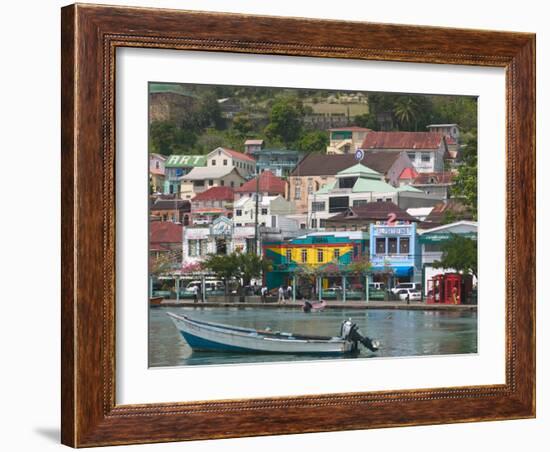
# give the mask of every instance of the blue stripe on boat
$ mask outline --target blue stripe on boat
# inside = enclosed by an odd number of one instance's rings
[[[181,334],[190,347],[198,351],[227,351],[241,353],[282,354],[286,354],[289,352],[262,351],[219,343],[186,333],[180,330]],[[341,352],[309,352],[305,354],[314,355],[339,356],[345,353]],[[300,354],[304,354],[304,352],[300,352]]]
[[[233,346],[212,341],[193,335],[184,332],[180,330],[180,332],[185,340],[191,348],[198,350],[203,350],[207,351],[210,350],[221,351],[246,352],[255,352],[255,350],[236,346]]]

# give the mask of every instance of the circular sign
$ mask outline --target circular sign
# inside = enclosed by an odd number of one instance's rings
[[[355,157],[357,161],[359,161],[363,160],[364,154],[363,150],[359,149],[357,149],[355,153]]]

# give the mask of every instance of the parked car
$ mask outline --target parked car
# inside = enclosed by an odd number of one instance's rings
[[[385,283],[381,282],[371,282],[373,283],[369,283],[369,290],[381,290],[381,291],[385,290]]]
[[[421,301],[422,298],[420,290],[411,289],[407,288],[408,289],[399,289],[396,294],[397,295],[398,295],[401,300],[406,301],[407,299],[410,301]]]
[[[392,293],[397,295],[398,291],[402,289],[409,289],[421,291],[421,283],[407,282],[405,283],[400,283],[390,290]]]
[[[339,286],[333,286],[322,291],[322,298],[327,299],[334,300],[341,296],[342,292],[342,288]]]

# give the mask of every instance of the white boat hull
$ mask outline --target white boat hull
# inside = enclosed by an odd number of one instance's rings
[[[190,347],[196,350],[249,353],[277,353],[300,354],[318,354],[337,355],[354,352],[355,348],[353,343],[340,337],[324,338],[309,338],[304,336],[287,333],[274,333],[224,325],[195,320],[185,316],[168,313],[177,328]]]

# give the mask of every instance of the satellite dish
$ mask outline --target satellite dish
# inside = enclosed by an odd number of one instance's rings
[[[357,149],[355,153],[355,159],[358,161],[362,161],[364,157],[364,153],[363,150],[359,149]]]

